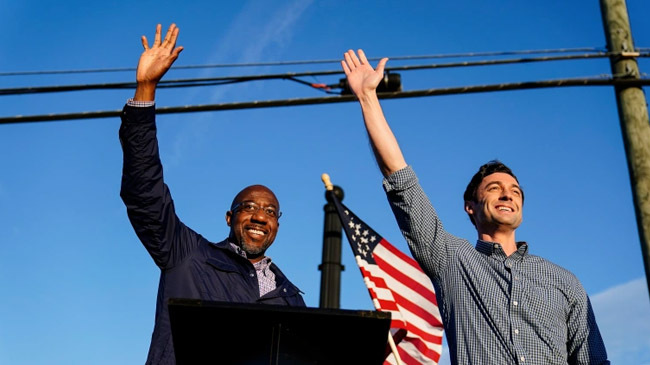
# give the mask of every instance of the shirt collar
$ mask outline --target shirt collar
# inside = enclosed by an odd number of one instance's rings
[[[256,263],[253,264],[257,271],[265,269],[271,264],[271,258],[267,256],[264,256],[264,258]],[[246,259],[248,259],[245,251],[241,249],[238,245],[228,240],[228,242],[230,250],[234,252],[238,255]]]
[[[499,243],[481,240],[479,239],[476,245],[476,250],[488,256],[499,254],[505,257],[505,254],[500,244]],[[518,250],[512,254],[514,255],[518,255],[523,258],[527,253],[528,249],[528,245],[525,241],[516,242]]]

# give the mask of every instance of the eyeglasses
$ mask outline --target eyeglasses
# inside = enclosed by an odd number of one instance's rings
[[[241,211],[252,214],[256,213],[260,208],[265,214],[265,215],[271,218],[279,219],[283,213],[276,210],[276,208],[271,206],[263,207],[253,202],[241,202],[232,207],[232,211],[236,212]]]

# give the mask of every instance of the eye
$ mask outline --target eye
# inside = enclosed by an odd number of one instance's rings
[[[270,216],[271,217],[276,217],[277,215],[276,210],[272,208],[268,207],[264,209],[266,215]]]
[[[257,210],[257,206],[253,203],[246,203],[242,205],[242,210],[246,212],[253,212]]]

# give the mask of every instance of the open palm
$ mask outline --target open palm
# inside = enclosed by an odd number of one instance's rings
[[[344,59],[341,64],[346,75],[348,82],[350,88],[355,95],[359,96],[369,92],[374,92],[381,81],[384,77],[384,68],[388,59],[386,58],[381,59],[378,64],[376,70],[371,67],[362,49],[358,49],[358,58],[352,49],[344,53]]]

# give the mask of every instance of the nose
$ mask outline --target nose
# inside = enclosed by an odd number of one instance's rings
[[[258,208],[250,217],[251,221],[253,221],[258,223],[265,224],[268,220],[268,216],[264,212],[262,208]]]
[[[512,201],[513,199],[512,192],[506,189],[503,189],[501,192],[501,196],[498,198],[501,200],[508,201]]]

